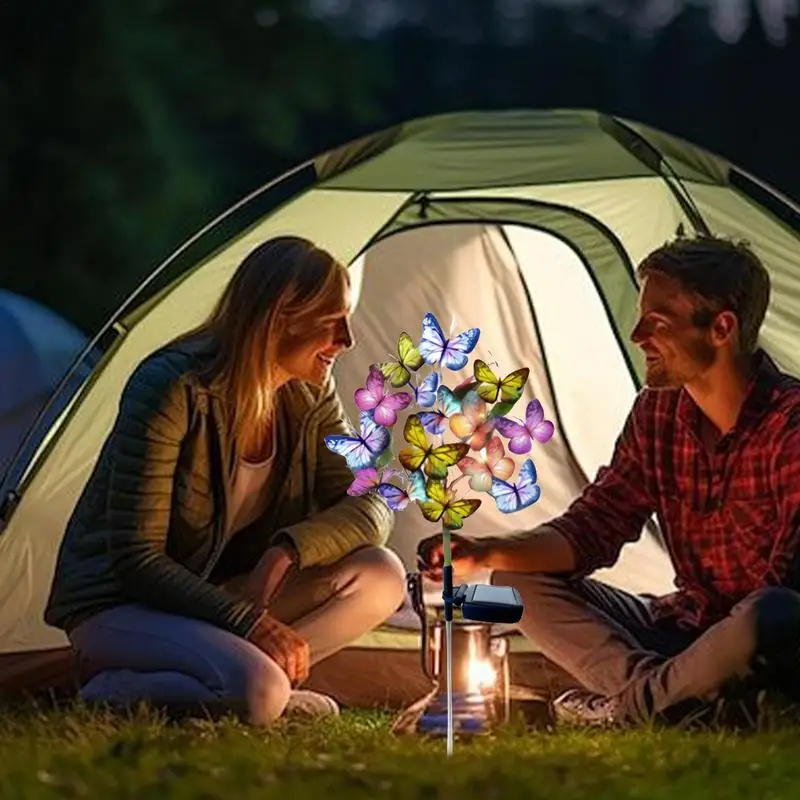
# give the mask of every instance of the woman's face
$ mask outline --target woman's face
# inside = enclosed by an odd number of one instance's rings
[[[324,385],[338,356],[351,348],[353,344],[350,322],[350,293],[345,277],[341,276],[336,285],[336,289],[326,300],[323,306],[308,315],[295,317],[287,322],[278,349],[278,365],[287,380],[296,379],[318,386]]]

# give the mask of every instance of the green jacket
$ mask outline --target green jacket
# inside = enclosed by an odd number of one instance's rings
[[[124,603],[140,603],[170,613],[204,620],[242,636],[248,635],[260,616],[252,604],[228,594],[219,584],[230,576],[250,570],[269,544],[285,533],[298,549],[300,568],[329,564],[364,544],[384,545],[394,522],[390,509],[376,496],[350,497],[346,491],[353,478],[344,459],[328,450],[322,436],[350,431],[333,384],[321,391],[295,381],[282,388],[277,409],[279,445],[269,506],[262,518],[227,541],[226,508],[237,458],[236,445],[227,434],[223,400],[203,385],[197,376],[202,350],[184,343],[159,350],[139,365],[123,390],[118,417],[70,519],[59,553],[44,621],[67,632],[94,613]]]

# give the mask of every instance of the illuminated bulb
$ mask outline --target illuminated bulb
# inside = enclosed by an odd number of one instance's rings
[[[485,660],[471,659],[468,668],[468,684],[469,692],[473,694],[478,693],[482,690],[490,688],[495,684],[497,677],[496,672],[493,668],[490,662]]]
[[[480,455],[481,459],[485,464],[487,460],[487,455],[486,448],[484,448],[480,450]]]

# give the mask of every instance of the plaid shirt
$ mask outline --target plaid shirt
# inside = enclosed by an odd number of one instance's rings
[[[615,447],[611,463],[600,469],[596,478],[562,516],[547,524],[566,536],[576,551],[579,577],[615,563],[624,544],[639,539],[646,521],[655,513],[675,568],[677,592],[654,600],[655,619],[672,618],[682,628],[704,628],[728,614],[733,606],[748,594],[765,586],[786,586],[800,590],[798,549],[800,545],[800,381],[779,372],[772,360],[760,350],[758,367],[734,429],[719,439],[712,452],[703,445],[699,436],[701,412],[684,390],[644,390],[638,395]]]

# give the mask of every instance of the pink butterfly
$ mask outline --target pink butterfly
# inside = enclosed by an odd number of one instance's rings
[[[468,441],[470,448],[475,451],[484,449],[493,433],[496,421],[495,419],[487,419],[487,405],[476,393],[471,391],[463,399],[461,412],[453,414],[449,420],[450,428],[454,435],[463,441]]]
[[[395,470],[388,469],[380,472],[373,467],[364,469],[354,472],[354,480],[348,488],[347,493],[351,496],[362,496],[376,489],[395,474]]]
[[[515,465],[513,460],[505,455],[504,447],[500,438],[492,437],[482,452],[482,459],[477,459],[470,456],[464,456],[457,465],[461,472],[469,477],[469,485],[474,491],[487,492],[492,488],[494,477],[505,481],[513,474]]]
[[[525,420],[513,420],[502,416],[496,420],[496,429],[503,436],[509,439],[509,450],[516,454],[523,454],[529,452],[534,439],[541,443],[546,443],[554,435],[554,426],[552,422],[544,419],[544,411],[541,403],[537,400],[533,400],[527,405]]]
[[[357,389],[354,394],[355,402],[360,411],[373,411],[373,418],[377,424],[386,427],[392,427],[397,421],[397,411],[404,409],[410,405],[412,398],[408,392],[400,392],[389,394],[385,393],[384,389],[385,377],[379,369],[371,369],[366,382],[366,387]]]

